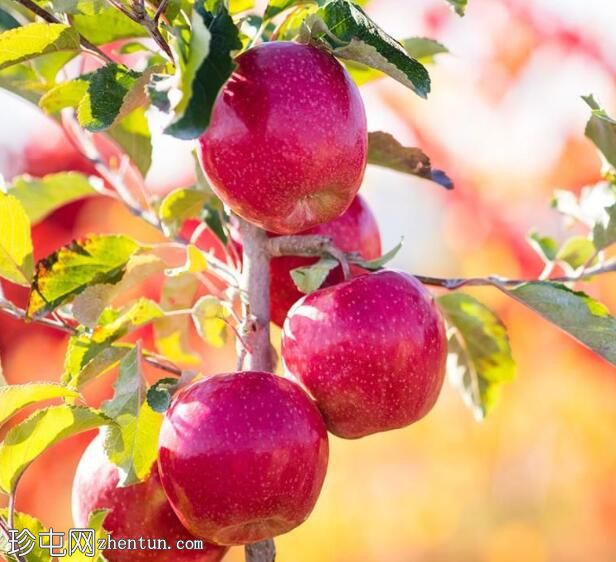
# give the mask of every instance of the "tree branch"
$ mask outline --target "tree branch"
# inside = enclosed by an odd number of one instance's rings
[[[55,23],[64,24],[61,20],[51,13],[47,11],[32,0],[14,0],[39,17],[50,23]],[[95,45],[85,38],[83,35],[79,34],[80,42],[81,46],[87,51],[99,58],[108,64],[115,62]]]
[[[350,279],[350,269],[348,257],[343,251],[334,244],[331,237],[316,235],[293,235],[291,236],[282,236],[268,239],[267,249],[271,257],[290,256],[303,256],[308,257],[329,255],[340,262],[345,279]]]
[[[441,287],[450,290],[455,290],[467,286],[515,286],[527,283],[540,281],[538,279],[512,279],[495,276],[467,278],[443,278],[413,274],[423,284]],[[579,275],[554,277],[542,280],[541,281],[546,281],[560,283],[570,283],[582,281],[598,275],[612,273],[616,272],[616,262],[582,271]]]
[[[272,372],[273,367],[273,357],[270,339],[270,281],[268,239],[265,231],[240,218],[239,219],[243,250],[242,294],[243,318],[242,331],[246,339],[246,345],[238,344],[238,362],[241,368],[246,358],[247,369]],[[273,562],[275,558],[275,544],[271,538],[245,547],[246,562]],[[250,348],[248,353],[246,347]]]
[[[129,18],[145,28],[148,33],[170,60],[174,62],[173,53],[170,47],[163,37],[158,26],[158,22],[162,12],[157,10],[154,18],[150,18],[144,6],[143,0],[135,0],[132,4],[132,10],[125,6],[121,0],[107,0],[112,6],[119,10]]]

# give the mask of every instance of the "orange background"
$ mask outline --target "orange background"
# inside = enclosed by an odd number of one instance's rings
[[[280,561],[315,562],[608,561],[616,560],[616,370],[531,313],[487,288],[474,293],[497,309],[508,326],[519,371],[517,380],[505,388],[499,405],[484,423],[476,423],[451,386],[446,386],[433,413],[416,426],[351,442],[332,438],[329,473],[318,505],[307,523],[277,541]],[[388,130],[405,143],[421,146],[456,182],[455,192],[446,192],[431,183],[392,172],[369,168],[362,190],[380,221],[386,250],[404,236],[405,244],[394,265],[416,273],[450,276],[499,274],[513,277],[538,275],[543,265],[523,239],[532,226],[562,238],[566,234],[548,203],[554,187],[578,190],[600,178],[600,159],[582,132],[590,111],[578,96],[594,92],[611,115],[616,115],[616,33],[616,4],[609,0],[472,0],[465,19],[457,18],[441,0],[375,0],[369,5],[372,16],[395,36],[427,35],[443,41],[451,50],[430,67],[434,91],[425,102],[389,79],[362,87],[371,129]],[[81,166],[57,132],[20,102],[2,94],[0,144],[0,169],[7,177],[33,167],[46,172]],[[19,487],[18,507],[58,530],[70,527],[70,485],[77,460],[91,436],[83,435],[54,447],[30,468]],[[0,318],[0,355],[10,383],[59,379],[65,340],[46,329]],[[73,237],[88,232],[123,231],[148,241],[156,235],[115,204],[94,199],[65,208],[36,230],[35,249],[39,258]],[[170,139],[158,140],[148,189],[159,194],[190,181],[190,146]],[[233,368],[232,347],[220,352],[200,345],[204,372],[214,372]],[[614,277],[584,288],[616,311]],[[111,374],[86,389],[94,404],[110,395]],[[227,559],[240,560],[243,553],[235,548]]]

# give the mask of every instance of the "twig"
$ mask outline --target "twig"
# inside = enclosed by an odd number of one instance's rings
[[[317,235],[295,235],[293,236],[282,236],[269,239],[267,247],[270,257],[290,256],[304,256],[308,257],[329,255],[340,262],[345,279],[350,279],[350,268],[347,256],[342,250],[335,245],[330,237]]]
[[[143,357],[144,361],[161,370],[181,377],[183,370],[169,362],[151,354],[144,354]]]
[[[163,37],[158,26],[158,22],[162,11],[159,13],[157,9],[154,19],[150,18],[144,6],[143,0],[135,0],[132,5],[132,10],[123,4],[121,0],[107,0],[112,6],[119,10],[129,18],[145,28],[148,33],[170,60],[174,62],[173,53],[170,47]]]
[[[438,286],[450,290],[455,290],[465,286],[515,286],[538,281],[537,279],[510,279],[497,276],[466,278],[443,278],[413,274],[418,280],[427,285]],[[572,283],[582,281],[597,275],[616,272],[616,261],[607,265],[585,270],[580,275],[552,277],[541,281],[563,283]]]
[[[14,0],[33,13],[50,23],[57,23],[62,24],[63,22],[54,15],[37,4],[32,0]],[[115,62],[106,54],[82,35],[79,34],[80,45],[87,51],[96,56],[108,64]]]
[[[10,302],[2,300],[4,301],[0,301],[0,312],[15,319],[25,321],[29,321],[61,331],[70,334],[75,334],[76,330],[62,322],[50,318],[42,317],[43,318],[28,319],[26,311],[16,306]]]
[[[153,18],[153,22],[157,24],[158,24],[159,20],[161,16],[164,12],[168,3],[168,0],[161,0],[155,13]]]

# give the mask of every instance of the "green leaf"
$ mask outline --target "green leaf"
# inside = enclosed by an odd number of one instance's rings
[[[20,201],[31,223],[36,224],[61,207],[71,202],[97,194],[97,190],[93,187],[93,182],[100,182],[98,178],[89,177],[76,172],[62,172],[45,176],[41,178],[34,178],[30,176],[19,176],[13,179],[9,188],[9,193]]]
[[[216,197],[210,197],[202,210],[201,219],[215,235],[224,246],[228,243],[228,238],[226,228],[229,221],[229,216],[225,210],[221,201]]]
[[[29,60],[47,53],[70,50],[80,50],[79,33],[70,26],[62,24],[38,23],[29,24],[6,31],[0,34],[0,69],[25,61]]]
[[[20,477],[30,464],[41,454],[57,442],[81,432],[110,423],[109,419],[101,413],[93,409],[66,405],[59,405],[40,410],[21,423],[13,427],[6,435],[5,439],[0,445],[0,489],[7,493],[11,493]]]
[[[166,236],[175,236],[184,222],[188,219],[198,217],[207,201],[211,196],[206,192],[196,189],[184,188],[180,188],[169,193],[163,200],[160,206],[158,214],[163,226]]]
[[[88,86],[88,81],[83,79],[77,79],[61,82],[43,95],[39,101],[39,106],[46,112],[50,114],[57,113],[63,109],[69,107],[77,107],[83,98],[87,94]]]
[[[453,184],[446,174],[438,170],[432,169],[430,159],[418,148],[406,147],[401,144],[389,133],[378,131],[369,133],[368,163],[431,180],[447,189],[453,189]]]
[[[516,371],[505,326],[493,311],[469,295],[461,293],[450,293],[439,298],[438,302],[453,330],[450,337],[449,348],[450,356],[448,365],[454,378],[454,382],[478,419],[483,419],[493,407],[498,396],[501,385],[514,379]]]
[[[267,20],[271,19],[275,17],[282,12],[292,7],[293,7],[310,2],[312,0],[269,0],[269,1],[264,14],[264,19]],[[313,0],[315,4],[317,0]]]
[[[299,291],[307,294],[312,292],[321,287],[327,278],[330,272],[338,266],[339,262],[333,258],[326,257],[320,259],[317,263],[308,266],[304,266],[290,270],[291,277]]]
[[[105,2],[94,2],[90,0],[79,0],[77,5],[78,9],[71,17],[73,27],[90,41],[97,45],[109,43],[118,39],[141,37],[147,37],[147,32],[144,27],[130,19],[117,9],[110,6]]]
[[[363,268],[369,270],[378,270],[382,268],[397,255],[403,244],[402,239],[396,246],[378,258],[371,260],[365,260],[360,257],[350,257],[349,262],[358,265]]]
[[[214,15],[207,11],[199,2],[193,11],[192,24],[192,33],[184,55],[179,57],[178,65],[179,79],[182,96],[174,111],[175,117],[165,132],[181,139],[195,139],[208,127],[214,102],[220,90],[230,76],[235,67],[232,57],[233,51],[241,49],[242,45],[238,30],[227,10],[222,3]]]
[[[592,95],[582,96],[582,98],[591,109],[591,116],[586,127],[585,134],[595,145],[601,152],[607,161],[611,166],[616,167],[616,120],[612,119],[598,104]]]
[[[136,109],[114,124],[107,132],[107,133],[129,157],[132,164],[136,166],[145,178],[151,166],[152,160],[152,147],[151,136],[148,121],[146,116],[145,109],[142,107]]]
[[[555,261],[559,249],[557,241],[548,236],[543,236],[534,231],[528,234],[528,241],[531,246],[543,260],[544,262],[549,263]]]
[[[18,411],[30,405],[56,398],[77,398],[81,395],[75,391],[58,384],[50,383],[29,383],[18,385],[10,385],[0,386],[0,426],[14,415]]]
[[[172,397],[172,391],[178,386],[178,378],[167,377],[158,380],[157,382],[148,389],[146,397],[148,404],[153,411],[160,413],[164,413],[170,406]]]
[[[78,107],[78,118],[81,125],[90,131],[97,132],[105,130],[112,126],[116,121],[136,108],[132,104],[126,109],[126,101],[129,96],[129,92],[134,89],[138,90],[141,84],[143,90],[146,86],[139,80],[140,74],[116,64],[108,64],[91,74],[88,79],[88,89],[86,94],[81,100]]]
[[[157,456],[158,435],[162,421],[162,415],[151,408],[145,400],[145,383],[141,368],[141,351],[139,345],[124,357],[120,364],[120,374],[115,385],[113,398],[102,405],[103,412],[116,421],[117,425],[108,427],[105,438],[104,447],[110,461],[118,467],[120,475],[119,486],[127,486],[145,480],[150,473]]]
[[[615,243],[616,243],[616,204],[615,204],[605,209],[605,216],[596,223],[593,228],[593,242],[597,250],[601,250]]]
[[[7,11],[4,9],[0,8],[0,31],[4,31],[16,28],[21,26],[18,20],[14,17]]]
[[[427,63],[432,61],[436,55],[440,54],[449,53],[448,49],[442,44],[435,40],[423,37],[412,37],[402,41],[402,44],[410,56],[423,63]]]
[[[134,240],[122,235],[91,235],[61,248],[50,256],[38,262],[27,311],[28,317],[37,318],[72,300],[90,285],[102,283],[115,284],[122,279],[127,264],[132,255],[136,253],[140,247]]]
[[[156,348],[161,355],[176,363],[193,365],[200,363],[200,358],[190,350],[188,335],[189,335],[190,317],[183,315],[166,316],[154,322],[154,335]],[[183,274],[178,276],[166,278],[162,291],[161,300],[161,307],[167,311],[187,309],[192,307],[198,286],[198,279],[193,274]]]
[[[146,398],[149,405],[155,412],[163,413],[168,409],[171,403],[173,394],[193,381],[198,374],[192,371],[183,371],[180,378],[167,377],[160,379],[151,387],[148,390]]]
[[[217,298],[211,295],[207,295],[200,298],[193,307],[192,316],[196,329],[205,342],[215,347],[222,347],[226,340],[226,320],[230,314],[228,308]]]
[[[42,522],[30,515],[20,512],[15,512],[13,528],[21,531],[26,530],[30,532],[34,539],[32,539],[25,534],[19,541],[20,545],[27,549],[32,545],[32,551],[24,557],[26,562],[52,562],[51,554],[49,550],[41,547],[39,543],[39,538],[40,534],[49,531],[42,523]],[[0,553],[7,552],[9,545],[8,541],[1,532],[0,535]],[[6,521],[8,517],[8,509],[0,509],[0,516]],[[6,558],[12,562],[19,562],[15,556],[11,556],[7,554]]]
[[[430,78],[424,66],[408,54],[403,45],[388,35],[371,20],[360,7],[346,0],[331,0],[305,21],[312,41],[329,49],[337,57],[358,62],[382,71],[411,89],[420,96],[425,98],[430,91]]]
[[[467,0],[446,0],[455,10],[456,13],[460,16],[464,16],[467,5]]]
[[[596,250],[592,241],[585,237],[581,236],[573,236],[566,241],[560,249],[556,257],[557,260],[565,263],[575,270],[587,264],[596,254]]]
[[[62,383],[73,389],[80,389],[88,383],[118,365],[121,360],[130,350],[132,346],[125,344],[113,344],[113,340],[94,341],[90,337],[83,335],[70,337],[65,357],[64,370],[62,377]]]
[[[95,341],[102,342],[114,341],[136,329],[152,322],[164,316],[164,314],[160,307],[155,302],[145,298],[141,298],[123,312],[119,313],[112,309],[105,310],[110,318],[105,318],[101,317],[101,323],[94,331],[92,336]]]
[[[231,14],[235,14],[249,10],[255,7],[255,0],[229,0],[229,10]]]
[[[533,282],[524,284],[513,289],[499,288],[512,297],[537,312],[546,319],[574,337],[609,362],[616,365],[616,320],[605,306],[582,292],[574,291],[561,284],[548,282]]]
[[[0,276],[16,284],[27,286],[32,278],[34,268],[33,253],[30,226],[30,221],[21,203],[16,197],[0,192]]]

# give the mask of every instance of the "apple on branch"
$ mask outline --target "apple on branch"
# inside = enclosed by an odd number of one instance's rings
[[[309,294],[296,303],[289,313],[283,329],[282,354],[286,370],[306,387],[315,399],[330,431],[336,435],[350,439],[406,426],[424,417],[435,404],[444,379],[447,345],[444,321],[429,291],[410,274],[390,270],[382,270]]]
[[[215,102],[209,127],[200,139],[202,164],[215,192],[234,211],[243,218],[269,231],[280,234],[296,233],[337,218],[349,207],[360,186],[366,166],[368,138],[365,111],[358,89],[342,65],[331,55],[316,47],[289,42],[270,42],[247,50],[236,59],[237,67]]]

